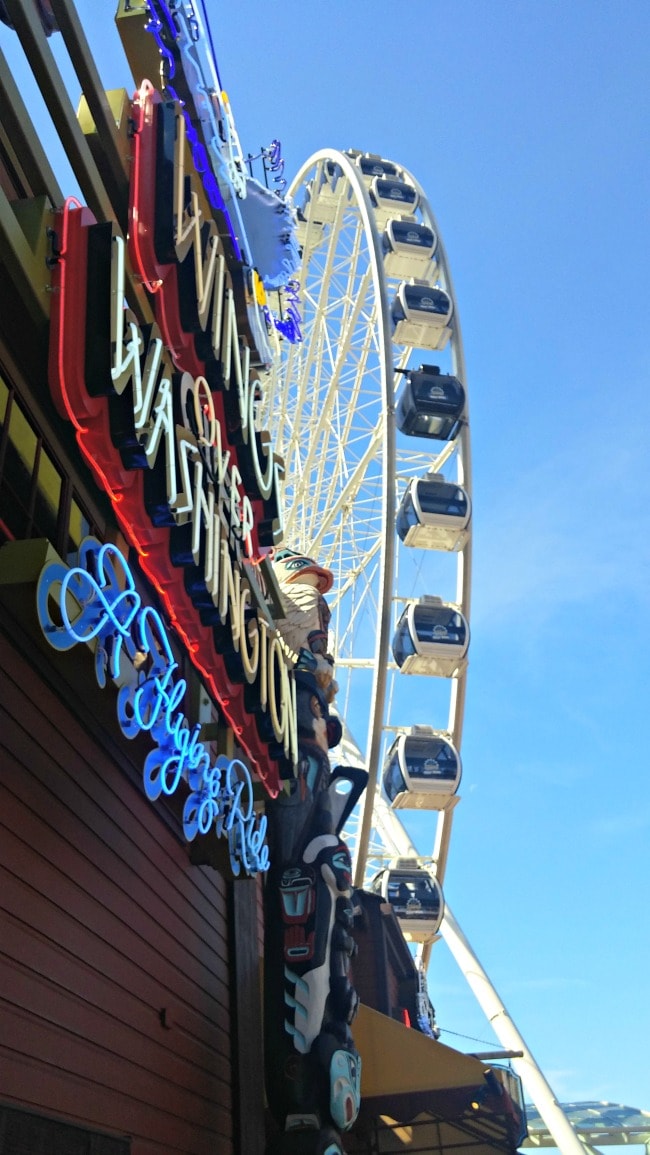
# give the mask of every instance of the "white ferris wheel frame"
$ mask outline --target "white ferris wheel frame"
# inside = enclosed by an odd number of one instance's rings
[[[320,524],[300,542],[296,524],[300,514],[299,503],[289,501],[285,541],[290,547],[307,549],[326,565],[330,561],[321,554],[324,539],[346,503],[356,501],[361,477],[371,460],[381,456],[381,523],[362,566],[338,577],[342,584],[338,597],[358,578],[358,569],[372,570],[376,594],[374,652],[342,656],[335,651],[337,670],[372,670],[372,687],[368,718],[368,737],[365,755],[348,739],[348,752],[353,762],[363,764],[370,775],[365,804],[355,843],[355,884],[363,883],[373,820],[381,816],[382,839],[388,847],[401,838],[402,826],[398,822],[391,840],[387,828],[394,825],[392,811],[380,816],[379,767],[385,731],[388,681],[395,667],[389,658],[395,603],[395,567],[397,544],[395,532],[397,465],[395,418],[395,393],[400,371],[406,367],[414,351],[413,346],[394,346],[381,240],[369,194],[358,166],[349,156],[336,150],[322,149],[307,160],[292,182],[290,193],[294,196],[310,173],[313,184],[322,178],[325,165],[336,166],[361,226],[359,232],[366,244],[368,265],[362,281],[362,291],[374,301],[375,342],[378,348],[381,398],[381,415],[346,483],[333,492],[326,511],[318,510]],[[358,317],[364,303],[357,297],[355,309],[350,311],[336,351],[336,361],[329,389],[330,403],[304,433],[309,435],[312,449],[295,464],[289,447],[286,467],[291,478],[313,469],[323,428],[328,421],[341,368],[349,354],[354,319]],[[445,444],[435,456],[421,447],[400,451],[400,460],[412,459],[428,469],[439,469],[456,452],[458,484],[472,488],[467,411],[457,441]],[[330,304],[329,283],[335,263],[345,214],[333,214],[327,240],[327,256],[319,283],[319,298],[312,306],[318,327]],[[323,340],[311,341],[300,365],[301,383],[299,395],[292,400],[292,412],[302,416],[310,381],[323,363]],[[464,671],[450,682],[451,699],[445,733],[458,750],[462,734],[466,679]],[[471,538],[457,556],[456,603],[467,619],[471,584]],[[438,818],[433,858],[440,881],[444,877],[455,799]],[[271,389],[267,420],[274,424],[281,453],[284,447],[278,433],[290,419],[284,380],[276,390]],[[450,321],[452,372],[463,380],[465,366],[457,310]],[[439,241],[436,252],[438,279],[453,300],[453,287],[443,244]],[[436,223],[423,190],[410,172],[403,175],[418,191],[422,220],[439,236]],[[320,245],[320,225],[314,229],[311,200],[306,227],[307,266]],[[352,269],[357,265],[358,246],[346,256]],[[357,376],[357,398],[364,384],[362,365]],[[312,499],[310,517],[314,519],[317,504]],[[289,354],[297,362],[300,356],[290,349]],[[287,372],[291,376],[291,360]]]
[[[326,535],[345,506],[357,497],[361,473],[380,446],[382,453],[381,488],[381,527],[375,538],[372,557],[377,590],[374,656],[346,659],[346,667],[373,668],[366,758],[346,730],[341,748],[343,759],[353,764],[363,763],[369,775],[363,814],[357,834],[355,852],[355,886],[363,886],[372,828],[391,857],[415,859],[432,865],[441,884],[445,876],[456,796],[438,813],[432,856],[426,859],[416,850],[399,818],[384,799],[378,786],[381,749],[385,728],[393,610],[396,548],[396,490],[395,371],[406,367],[415,347],[394,347],[380,234],[369,193],[358,166],[350,156],[335,149],[320,149],[304,163],[288,189],[294,198],[309,174],[320,180],[326,165],[336,166],[349,186],[366,245],[368,265],[361,285],[378,306],[375,321],[379,361],[382,419],[347,482],[341,486],[308,542],[298,540],[296,524],[301,512],[294,501],[286,520],[286,545],[310,550],[317,560]],[[582,1155],[585,1148],[556,1100],[554,1094],[447,905],[440,931],[501,1044],[522,1054],[512,1062],[562,1153]],[[450,328],[451,371],[466,386],[466,370],[458,310],[445,248],[424,190],[413,175],[400,165],[404,177],[417,191],[422,221],[437,235],[437,279],[454,302]],[[349,356],[354,329],[364,302],[359,298],[348,312],[329,387],[330,402],[310,427],[311,451],[297,468],[312,468],[318,455],[319,439],[332,415],[332,408],[345,357]],[[471,495],[472,480],[468,410],[457,436],[428,465],[439,470],[455,451],[458,483]],[[466,673],[464,669],[451,681],[449,715],[446,733],[457,750],[461,747],[466,695]],[[456,604],[468,622],[470,613],[472,534],[457,553]],[[268,389],[266,421],[273,415],[276,432],[291,420],[286,410],[286,382],[281,376]],[[321,375],[323,344],[308,344],[296,404],[298,415],[305,404],[312,370]],[[334,212],[329,232],[326,267],[320,287],[320,306],[335,259],[343,217],[341,209]],[[320,226],[314,234],[311,199],[305,225],[307,266],[318,245]],[[428,965],[430,946],[421,949],[421,965]],[[356,397],[360,403],[364,381],[360,370]],[[350,252],[348,258],[353,266],[359,253]],[[294,429],[294,446],[301,431]]]

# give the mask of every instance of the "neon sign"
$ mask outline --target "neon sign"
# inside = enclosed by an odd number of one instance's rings
[[[276,317],[269,311],[273,323],[278,331],[288,340],[292,343],[302,342],[300,300],[299,296],[300,286],[298,281],[293,279],[288,282],[284,291],[285,309],[283,318]]]
[[[285,165],[284,159],[282,155],[281,143],[278,139],[274,139],[268,149],[264,149],[262,154],[266,168],[267,163],[270,170],[273,174],[273,182],[279,185],[279,192],[283,193],[287,185],[286,179],[283,174]]]
[[[160,75],[165,98],[178,101],[185,123],[185,131],[197,172],[200,176],[210,205],[225,222],[224,240],[230,240],[235,258],[250,265],[258,265],[259,250],[247,233],[251,219],[241,202],[247,200],[249,187],[255,192],[256,182],[247,177],[244,159],[227,95],[223,92],[204,4],[203,16],[191,1],[148,0],[149,19],[144,29],[154,37],[160,56]],[[287,277],[297,269],[298,255],[292,204],[284,198],[286,183],[280,140],[275,139],[261,153],[265,169],[271,171],[276,190],[276,200],[285,228],[277,241],[281,254],[280,263],[287,266]],[[291,343],[301,342],[298,282],[291,280],[283,287],[287,314],[280,318],[266,305],[265,312],[268,320]],[[262,279],[266,288],[279,289],[278,273],[267,270]],[[268,231],[272,234],[277,215],[271,210]]]
[[[37,590],[37,608],[40,625],[51,646],[63,652],[79,644],[95,644],[95,678],[102,689],[110,679],[118,685],[117,716],[121,731],[129,740],[147,731],[156,744],[145,760],[143,771],[144,792],[151,801],[176,793],[182,781],[190,788],[183,809],[183,831],[188,842],[214,828],[217,835],[228,839],[232,873],[253,875],[269,868],[269,856],[266,835],[266,816],[256,817],[253,808],[253,790],[250,772],[241,760],[212,756],[207,746],[200,741],[200,724],[190,726],[181,706],[188,688],[185,679],[177,677],[178,666],[161,616],[152,606],[143,606],[127,561],[117,547],[86,538],[79,549],[79,566],[70,568],[56,561],[43,568]],[[61,624],[53,619],[50,606],[53,601]]]
[[[185,118],[144,82],[136,101],[129,249],[135,267],[153,295],[157,324],[144,328],[123,304],[127,287],[125,244],[110,224],[98,225],[89,210],[70,200],[58,216],[59,261],[53,271],[49,380],[57,409],[74,424],[80,450],[112,502],[121,529],[140,555],[140,566],[157,589],[172,624],[270,794],[277,794],[280,777],[292,777],[297,760],[295,656],[287,652],[272,621],[256,609],[248,570],[280,539],[282,460],[273,452],[269,433],[256,427],[255,416],[264,385],[255,366],[264,361],[265,318],[240,266],[233,264],[212,218],[206,214],[192,173],[185,170]]]
[[[175,4],[173,12],[164,0],[148,0],[150,18],[145,27],[154,38],[161,56],[161,79],[167,97],[180,102],[194,161],[212,207],[224,215],[236,258],[250,263],[250,255],[245,250],[245,232],[235,199],[246,197],[246,180],[241,148],[226,95],[222,91],[200,17],[191,4]],[[208,150],[200,141],[183,98],[191,98]],[[171,47],[180,52],[182,66],[177,79],[175,55]],[[177,92],[171,81],[179,82],[183,91]]]

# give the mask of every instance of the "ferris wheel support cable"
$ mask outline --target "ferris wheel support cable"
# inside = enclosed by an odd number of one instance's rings
[[[428,462],[428,470],[431,472],[440,472],[443,467],[456,451],[457,447],[456,443],[452,441],[447,443],[441,452],[434,458]],[[416,453],[411,456],[403,450],[400,454],[400,463],[403,469],[411,464],[416,469],[422,466],[422,453]]]
[[[355,402],[359,397],[362,391],[363,377],[363,370],[367,363],[369,354],[371,350],[373,336],[372,331],[373,316],[368,321],[365,338],[359,359],[355,383]],[[342,433],[342,442],[346,442],[352,428],[354,414],[352,405],[350,405],[345,416],[345,424]],[[370,279],[369,270],[362,282],[359,296],[358,307],[354,313],[354,321],[359,317],[363,304],[361,294],[365,292]]]
[[[551,1088],[497,993],[492,983],[460,928],[447,904],[440,931],[465,978],[503,1047],[508,1050],[522,1051],[524,1057],[512,1060],[513,1067],[519,1075],[562,1155],[584,1155],[584,1146],[556,1099]]]

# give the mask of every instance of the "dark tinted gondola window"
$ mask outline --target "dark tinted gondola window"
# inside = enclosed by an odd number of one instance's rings
[[[396,523],[396,529],[400,538],[404,539],[409,529],[419,524],[410,490],[409,489],[404,497],[397,514]]]
[[[385,161],[372,159],[367,157],[360,157],[358,163],[363,174],[367,176],[394,177],[397,175],[397,168],[394,164]]]
[[[407,243],[417,247],[429,248],[433,245],[434,237],[433,231],[426,226],[403,221],[395,221],[392,225],[392,235],[395,242],[400,243]]]
[[[401,182],[381,179],[378,179],[375,186],[377,198],[383,201],[390,200],[411,205],[415,204],[417,197],[416,192],[414,188]]]
[[[449,313],[450,301],[446,293],[442,290],[433,287],[418,285],[404,285],[404,298],[407,308],[437,315],[445,316]]]
[[[324,168],[326,173],[329,178],[336,180],[342,173],[341,167],[333,161],[326,161]]]
[[[418,640],[425,642],[464,645],[466,638],[466,631],[463,619],[458,612],[443,607],[439,608],[432,606],[423,605],[414,607],[414,627]]]
[[[399,624],[392,643],[393,654],[398,665],[402,666],[407,657],[414,655],[416,651],[414,642],[411,636],[407,619],[404,617]]]
[[[451,746],[442,739],[428,738],[407,737],[404,750],[404,759],[407,772],[412,780],[452,780],[456,778],[458,769],[457,760]]]
[[[396,750],[390,757],[383,776],[384,787],[388,797],[391,802],[401,793],[406,791],[407,787],[399,765],[399,757]]]
[[[411,387],[416,402],[424,403],[429,402],[434,404],[436,412],[451,413],[458,413],[462,408],[465,399],[464,390],[456,378],[446,375],[427,373],[415,373],[410,376]]]
[[[388,901],[392,904],[397,914],[408,919],[430,919],[437,916],[440,910],[440,895],[424,872],[421,878],[414,878],[412,874],[392,877],[388,883],[387,892]]]
[[[462,489],[453,485],[444,485],[437,483],[419,482],[417,488],[417,497],[423,514],[427,513],[451,516],[465,517],[467,511],[467,497]]]
[[[389,882],[387,888],[387,896],[388,900],[398,912],[404,913],[408,902],[411,897],[411,889],[406,881],[402,878],[392,878]]]

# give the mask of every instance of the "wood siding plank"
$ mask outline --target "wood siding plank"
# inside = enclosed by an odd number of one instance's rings
[[[231,1009],[227,884],[214,870],[191,866],[187,850],[169,820],[145,798],[132,757],[141,755],[135,746],[112,757],[120,733],[104,744],[90,724],[87,730],[6,639],[0,635],[0,1098],[8,1103],[132,1137],[132,1155],[229,1155],[240,1146],[233,1140]]]

